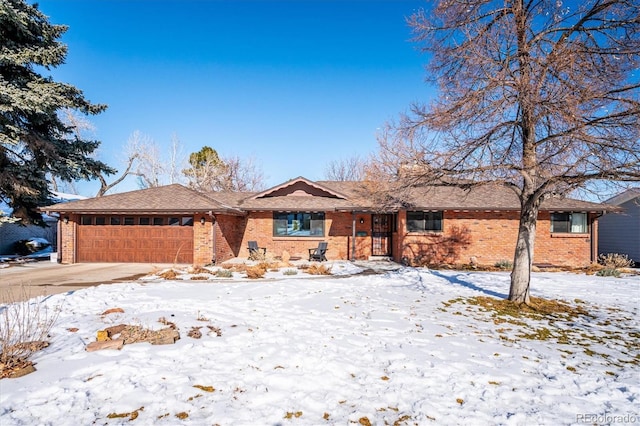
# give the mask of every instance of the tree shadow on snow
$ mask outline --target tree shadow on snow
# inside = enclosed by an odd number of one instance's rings
[[[485,294],[491,296],[504,299],[507,298],[508,294],[498,292],[480,287],[477,285],[459,278],[460,275],[449,276],[442,273],[436,270],[429,270],[433,275],[444,279],[448,281],[452,284],[459,285]]]

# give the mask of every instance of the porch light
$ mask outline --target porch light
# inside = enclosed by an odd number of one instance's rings
[[[206,220],[205,217],[201,217],[200,222],[203,226],[204,225]]]
[[[364,218],[361,217],[359,220],[360,225],[361,224],[364,224]]]
[[[66,225],[69,221],[69,217],[68,216],[64,216],[63,221]]]

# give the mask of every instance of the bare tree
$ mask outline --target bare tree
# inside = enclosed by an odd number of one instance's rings
[[[75,138],[81,139],[86,136],[86,133],[91,133],[95,131],[95,126],[86,117],[70,109],[64,109],[60,111],[61,119],[71,130]],[[134,149],[127,149],[127,157],[125,161],[125,169],[120,175],[110,182],[107,182],[106,173],[101,171],[96,176],[100,183],[100,187],[96,193],[96,197],[102,196],[108,191],[123,181],[128,176],[132,174],[132,170],[139,156],[139,152]],[[68,192],[77,193],[74,182],[67,182],[63,181],[59,183],[56,176],[52,175],[50,179],[54,192],[63,189]]]
[[[361,181],[365,178],[368,161],[357,155],[348,158],[332,161],[326,166],[324,175],[326,180],[341,181]]]
[[[258,191],[264,188],[262,172],[252,159],[243,160],[236,156],[225,158],[220,157],[216,150],[208,146],[204,146],[200,151],[190,154],[189,159],[190,167],[182,171],[189,181],[189,186],[199,191]]]
[[[185,157],[183,147],[176,133],[174,133],[171,138],[171,142],[169,151],[168,166],[168,174],[169,184],[178,183],[182,180],[181,170],[184,165],[185,161]]]
[[[264,179],[264,174],[253,158],[249,158],[244,160],[237,156],[229,156],[222,159],[226,167],[226,177],[224,181],[223,189],[229,191],[250,192],[261,191],[265,188]]]
[[[141,188],[157,187],[162,185],[165,173],[165,168],[160,153],[160,149],[157,143],[147,135],[136,129],[129,137],[127,152],[134,152],[138,153],[139,160],[136,168],[133,174],[138,175],[138,183]]]
[[[541,202],[602,181],[640,181],[639,100],[640,5],[634,0],[586,0],[566,3],[554,0],[469,0],[463,1],[441,0],[432,2],[429,10],[421,10],[410,17],[408,21],[423,52],[430,53],[427,80],[438,85],[440,96],[428,105],[416,104],[396,123],[391,123],[381,139],[381,152],[390,156],[396,144],[403,143],[412,151],[404,158],[396,158],[406,172],[397,176],[407,184],[455,185],[465,187],[489,183],[500,184],[512,189],[520,199],[520,224],[514,256],[509,299],[519,303],[528,303],[537,216]]]

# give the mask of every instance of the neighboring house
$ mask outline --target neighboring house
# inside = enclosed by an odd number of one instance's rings
[[[519,223],[519,202],[513,191],[501,186],[482,186],[469,191],[451,187],[429,187],[419,191],[400,208],[381,210],[371,202],[363,182],[313,181],[300,177],[259,193],[199,193],[177,184],[105,196],[45,207],[43,211],[59,213],[62,218],[60,254],[62,263],[89,262],[165,262],[204,264],[248,256],[247,241],[255,241],[270,254],[280,257],[286,250],[292,258],[308,258],[308,251],[322,241],[328,242],[327,259],[346,259],[388,258],[412,264],[468,263],[473,256],[479,264],[491,264],[513,258]],[[534,264],[586,266],[597,258],[597,218],[609,208],[605,205],[570,199],[551,199],[542,204],[537,225]]]
[[[35,237],[38,238],[43,238],[49,241],[53,246],[54,252],[57,247],[57,215],[48,215],[44,214],[43,218],[45,225],[44,227],[32,225],[23,225],[19,222],[0,222],[0,254],[4,254],[9,255],[14,254],[14,245],[17,241],[24,240]],[[53,192],[53,200],[59,203],[75,200],[83,199],[84,197],[76,195]],[[13,210],[6,204],[0,202],[0,210],[4,216],[11,216]]]
[[[600,218],[599,235],[599,254],[605,254],[612,253],[625,254],[637,264],[640,264],[640,188],[635,188],[626,191],[606,201],[605,203],[620,207],[620,211],[609,213]]]

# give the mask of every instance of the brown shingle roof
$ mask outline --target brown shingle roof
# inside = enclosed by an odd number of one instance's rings
[[[178,184],[104,196],[102,197],[57,204],[40,209],[47,212],[108,213],[127,213],[138,212],[153,213],[206,212],[236,214],[252,211],[358,211],[376,210],[371,196],[367,196],[366,188],[362,182],[323,181],[312,182],[302,178],[297,178],[260,193],[244,192],[213,192],[205,194],[197,192]],[[403,205],[409,209],[440,210],[519,210],[520,206],[518,198],[514,192],[504,186],[492,185],[484,185],[468,190],[455,187],[432,186],[412,189],[410,199]],[[567,198],[552,198],[542,204],[541,210],[566,211],[595,211],[612,210],[616,207]],[[306,185],[315,195],[298,195],[299,189]],[[292,190],[292,195],[285,195],[288,187]]]
[[[241,214],[242,212],[221,202],[178,184],[173,184],[167,186],[157,187],[121,193],[94,198],[58,204],[41,208],[42,211],[53,212],[98,213],[108,212],[113,213],[130,213],[134,212],[157,213],[181,213],[206,212],[236,214]]]
[[[468,190],[452,186],[428,186],[412,189],[410,198],[404,205],[408,208],[440,210],[520,210],[519,200],[515,192],[502,185],[481,185]],[[542,203],[541,210],[566,211],[601,211],[611,209],[611,206],[567,198],[551,198]],[[364,192],[362,182],[348,182],[324,181],[319,183],[325,186],[330,187],[355,199],[363,197]]]

